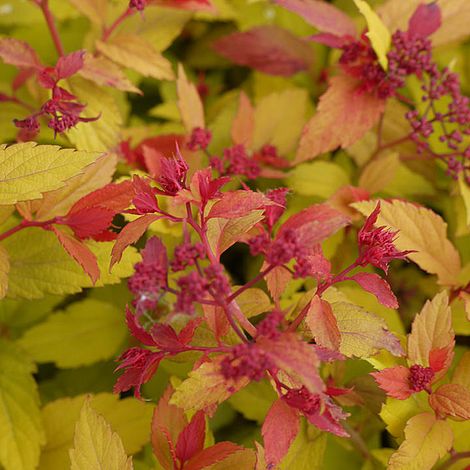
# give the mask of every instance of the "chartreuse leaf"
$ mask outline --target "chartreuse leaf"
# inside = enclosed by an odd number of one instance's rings
[[[55,362],[58,367],[66,368],[92,364],[101,360],[109,359],[116,355],[127,334],[127,330],[120,310],[112,304],[102,302],[92,299],[87,299],[73,304],[64,311],[52,315],[44,322],[28,330],[24,336],[19,340],[19,344],[25,349],[34,360],[40,363],[49,362]]]
[[[106,419],[116,433],[121,437],[126,454],[134,454],[140,451],[145,444],[150,441],[150,426],[153,410],[151,405],[133,398],[118,399],[119,397],[110,393],[101,393],[93,396],[90,403],[92,408]],[[75,424],[80,416],[80,412],[86,400],[86,395],[81,395],[76,397],[60,399],[47,404],[42,410],[42,414],[46,435],[46,443],[41,455],[39,470],[54,470],[70,468],[69,450],[73,445]]]
[[[302,419],[300,431],[290,448],[287,454],[280,463],[279,470],[288,470],[292,469],[299,470],[318,470],[323,469],[323,461],[327,440],[327,434],[319,430]]]
[[[85,287],[92,287],[91,281],[81,268],[65,251],[52,233],[36,228],[30,228],[21,231],[2,242],[10,257],[10,269],[7,296],[13,298],[40,299],[47,293],[60,295],[79,292]],[[133,271],[133,265],[140,259],[134,248],[127,249],[121,261],[109,273],[109,261],[113,242],[96,243],[91,241],[86,243],[97,257],[102,276],[94,286],[119,283],[120,278],[130,276]]]
[[[85,167],[93,162],[98,158],[99,154],[92,152],[77,152],[71,149],[62,149],[58,146],[48,145],[38,145],[32,142],[9,145],[0,145],[0,205],[13,204],[22,201],[42,198],[42,193],[63,187],[68,179],[82,172]]]
[[[368,32],[366,33],[371,42],[373,48],[383,69],[387,71],[388,63],[387,54],[390,48],[391,42],[391,35],[389,31],[378,15],[375,13],[367,2],[363,0],[353,0],[361,13],[365,17],[368,27]]]
[[[338,165],[332,162],[324,161],[313,161],[315,162],[301,164],[295,167],[289,174],[287,181],[289,187],[296,193],[307,196],[318,196],[325,199],[333,195],[340,188],[349,184],[349,178],[346,172]]]
[[[407,256],[424,270],[429,273],[438,275],[439,284],[450,285],[457,284],[461,267],[460,256],[453,244],[447,238],[447,225],[441,217],[428,208],[422,207],[410,202],[396,200],[392,202],[381,201],[381,209],[376,226],[384,226],[399,233],[394,243],[399,250],[416,250]],[[376,207],[377,201],[356,202],[351,204],[363,214],[368,216]]]
[[[426,412],[413,416],[408,422],[405,429],[405,439],[402,443],[397,451],[391,457],[388,468],[391,470],[430,470],[439,458],[442,458],[451,449],[453,441],[453,434],[452,429],[447,421],[438,419],[433,413]]]
[[[86,400],[81,410],[80,417],[75,429],[74,444],[74,448],[70,450],[71,470],[99,470],[105,468],[111,470],[133,470],[132,459],[127,457],[121,440],[118,434],[114,433],[110,426],[103,417],[98,414],[90,405],[89,401]]]
[[[466,224],[469,228],[470,226],[470,187],[464,180],[462,174],[459,178],[459,187],[460,193],[464,202],[465,207],[466,211]]]
[[[14,344],[0,338],[0,464],[7,470],[32,470],[36,468],[39,458],[40,446],[44,444],[44,432],[40,416],[39,401],[36,384],[31,374],[35,372],[35,365],[27,359],[22,351]]]

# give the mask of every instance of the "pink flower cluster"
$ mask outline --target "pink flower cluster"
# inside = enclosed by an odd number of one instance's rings
[[[413,391],[418,392],[426,389],[433,379],[435,375],[434,370],[430,367],[424,367],[420,365],[415,365],[410,366],[410,375],[409,380],[410,386]]]

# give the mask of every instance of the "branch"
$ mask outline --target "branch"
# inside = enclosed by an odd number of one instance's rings
[[[42,11],[44,16],[52,38],[54,44],[59,56],[64,56],[65,54],[64,50],[58,31],[56,27],[54,18],[49,8],[48,0],[36,0],[37,5],[39,6]]]

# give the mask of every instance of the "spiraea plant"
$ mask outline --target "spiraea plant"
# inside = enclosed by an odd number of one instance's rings
[[[468,96],[470,3],[466,0],[352,0],[0,0],[0,443],[0,467],[9,470],[125,470],[247,470],[384,469],[399,470],[466,469],[470,463],[470,103]]]

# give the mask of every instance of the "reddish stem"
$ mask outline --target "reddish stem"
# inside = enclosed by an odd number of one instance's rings
[[[470,451],[465,451],[467,452],[456,452],[451,455],[450,459],[445,462],[439,467],[438,466],[438,470],[444,470],[450,468],[453,464],[462,459],[470,459]]]
[[[45,18],[48,27],[54,44],[59,56],[65,55],[64,49],[59,35],[56,27],[54,18],[49,8],[48,0],[39,0],[36,2],[41,9]]]
[[[0,234],[0,241],[2,241],[7,238],[25,228],[32,227],[44,227],[49,225],[55,222],[55,218],[50,220],[42,222],[34,221],[23,220],[21,223],[14,227],[8,230],[2,234]]]
[[[269,265],[265,270],[261,272],[257,275],[251,280],[241,287],[227,298],[227,302],[230,302],[240,295],[245,291],[253,286],[265,277],[271,270],[275,268],[275,266],[273,265]]]
[[[110,26],[109,28],[105,28],[102,35],[102,41],[107,41],[111,35],[120,24],[128,17],[133,15],[135,11],[133,9],[129,8],[123,12]]]

